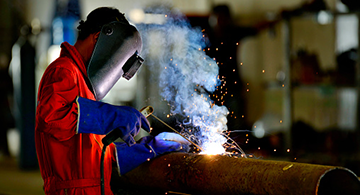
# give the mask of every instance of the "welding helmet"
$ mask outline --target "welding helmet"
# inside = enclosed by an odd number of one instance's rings
[[[98,39],[87,67],[87,75],[90,81],[96,100],[102,100],[105,96],[120,78],[123,77],[128,80],[132,78],[144,61],[139,55],[142,48],[142,42],[140,34],[135,26],[125,22],[119,21],[115,21],[104,25],[101,30]]]

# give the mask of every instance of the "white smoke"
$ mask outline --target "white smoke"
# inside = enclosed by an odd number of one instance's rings
[[[220,83],[218,76],[219,67],[215,61],[206,55],[203,49],[205,42],[201,29],[192,28],[181,14],[172,12],[165,13],[162,9],[161,14],[166,17],[166,21],[163,25],[155,24],[147,24],[137,25],[142,36],[144,44],[142,55],[145,57],[147,66],[153,66],[149,69],[159,71],[159,86],[161,90],[161,96],[167,101],[170,106],[172,116],[177,116],[181,118],[179,127],[182,127],[182,133],[199,143],[206,153],[221,153],[226,152],[222,145],[228,140],[221,133],[227,129],[227,121],[228,109],[224,106],[216,106],[210,98],[211,94]]]

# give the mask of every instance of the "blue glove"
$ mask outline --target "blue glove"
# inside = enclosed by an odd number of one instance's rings
[[[152,136],[147,136],[140,139],[138,143],[130,147],[123,143],[115,142],[116,150],[116,157],[117,163],[119,170],[119,175],[123,175],[139,166],[139,165],[156,157],[165,153],[174,152],[188,152],[189,148],[187,144],[183,144],[175,141],[162,140],[164,139]]]
[[[145,116],[135,109],[131,107],[125,106],[116,106],[109,104],[80,97],[76,99],[78,106],[78,124],[77,133],[90,133],[102,135],[105,135],[112,131],[118,131],[117,133],[124,142],[130,146],[136,143],[134,138],[139,132],[141,128],[142,128],[150,133],[150,126],[148,121]]]
[[[156,137],[156,139],[160,139],[170,141],[175,141],[182,144],[184,146],[188,146],[190,145],[189,140],[188,142],[185,138],[180,135],[176,133],[168,132],[163,132],[159,134]]]

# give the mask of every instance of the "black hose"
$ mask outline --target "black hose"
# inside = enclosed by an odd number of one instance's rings
[[[118,138],[121,136],[121,131],[115,129],[106,135],[102,140],[102,142],[104,145],[102,149],[100,170],[101,178],[101,194],[104,195],[105,195],[104,192],[104,158],[106,150],[106,147],[113,142]]]
[[[104,158],[107,146],[108,145],[104,145],[102,149],[101,159],[100,166],[101,182],[101,194],[104,195],[105,195],[104,188]]]

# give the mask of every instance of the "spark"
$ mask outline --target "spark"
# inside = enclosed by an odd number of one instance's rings
[[[265,70],[262,70],[262,73],[265,73]]]

